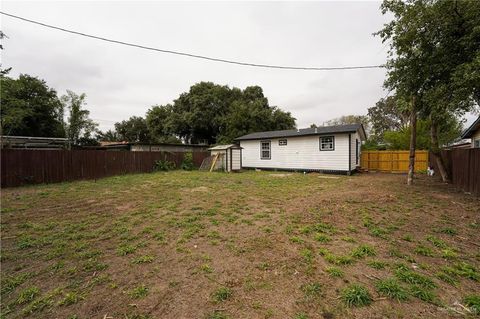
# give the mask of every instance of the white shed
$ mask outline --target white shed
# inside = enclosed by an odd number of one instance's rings
[[[241,169],[242,163],[242,148],[235,144],[230,144],[226,145],[218,145],[209,149],[211,156],[214,156],[213,161],[215,162],[214,169],[219,170],[223,170],[227,172],[238,171]]]
[[[362,124],[353,124],[351,125],[342,125],[290,130],[259,132],[249,134],[236,139],[242,148],[242,168],[303,171],[314,171],[346,174],[351,175],[360,165],[361,143],[367,138]]]

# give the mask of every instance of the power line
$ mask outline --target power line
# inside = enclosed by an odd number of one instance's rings
[[[189,57],[211,61],[245,66],[265,68],[291,70],[323,71],[343,70],[366,69],[383,68],[384,65],[349,66],[331,67],[313,67],[291,66],[260,64],[245,62],[224,59],[194,54],[171,50],[156,48],[123,41],[106,38],[59,27],[36,21],[0,11],[0,14],[13,18],[34,24],[53,29],[85,37],[103,41],[138,48],[153,51]]]

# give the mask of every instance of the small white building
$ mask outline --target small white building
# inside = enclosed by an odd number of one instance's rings
[[[362,124],[353,124],[351,125],[342,125],[290,130],[259,132],[249,134],[236,139],[242,148],[241,155],[241,168],[302,171],[315,171],[331,173],[350,174],[360,167],[361,143],[367,138]]]
[[[227,172],[239,171],[241,169],[242,161],[241,155],[242,151],[241,147],[235,144],[231,144],[227,145],[218,145],[209,149],[210,153],[213,158],[211,160],[216,160],[214,170],[223,170]]]
[[[466,129],[463,133],[461,137],[463,139],[471,139],[471,148],[480,148],[480,116],[479,116],[470,127]]]

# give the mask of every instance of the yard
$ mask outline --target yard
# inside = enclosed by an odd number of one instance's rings
[[[1,318],[296,318],[446,318],[480,311],[480,200],[429,180],[423,175],[411,189],[404,184],[404,175],[370,174],[343,176],[263,172],[246,172],[234,174],[175,171],[163,173],[129,175],[98,180],[6,189],[2,191],[1,230],[2,247],[1,256]]]

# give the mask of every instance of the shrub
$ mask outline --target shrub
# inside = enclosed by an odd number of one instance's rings
[[[167,171],[172,170],[176,168],[176,164],[173,162],[166,160],[159,160],[157,161],[156,161],[154,166],[154,170],[159,171]]]
[[[193,153],[185,153],[184,158],[181,165],[181,169],[186,170],[193,170],[194,166],[193,159]]]
[[[346,305],[350,307],[354,306],[356,307],[361,306],[365,306],[371,304],[372,298],[368,290],[364,286],[356,284],[353,284],[342,290],[341,296],[342,300],[346,303]]]

